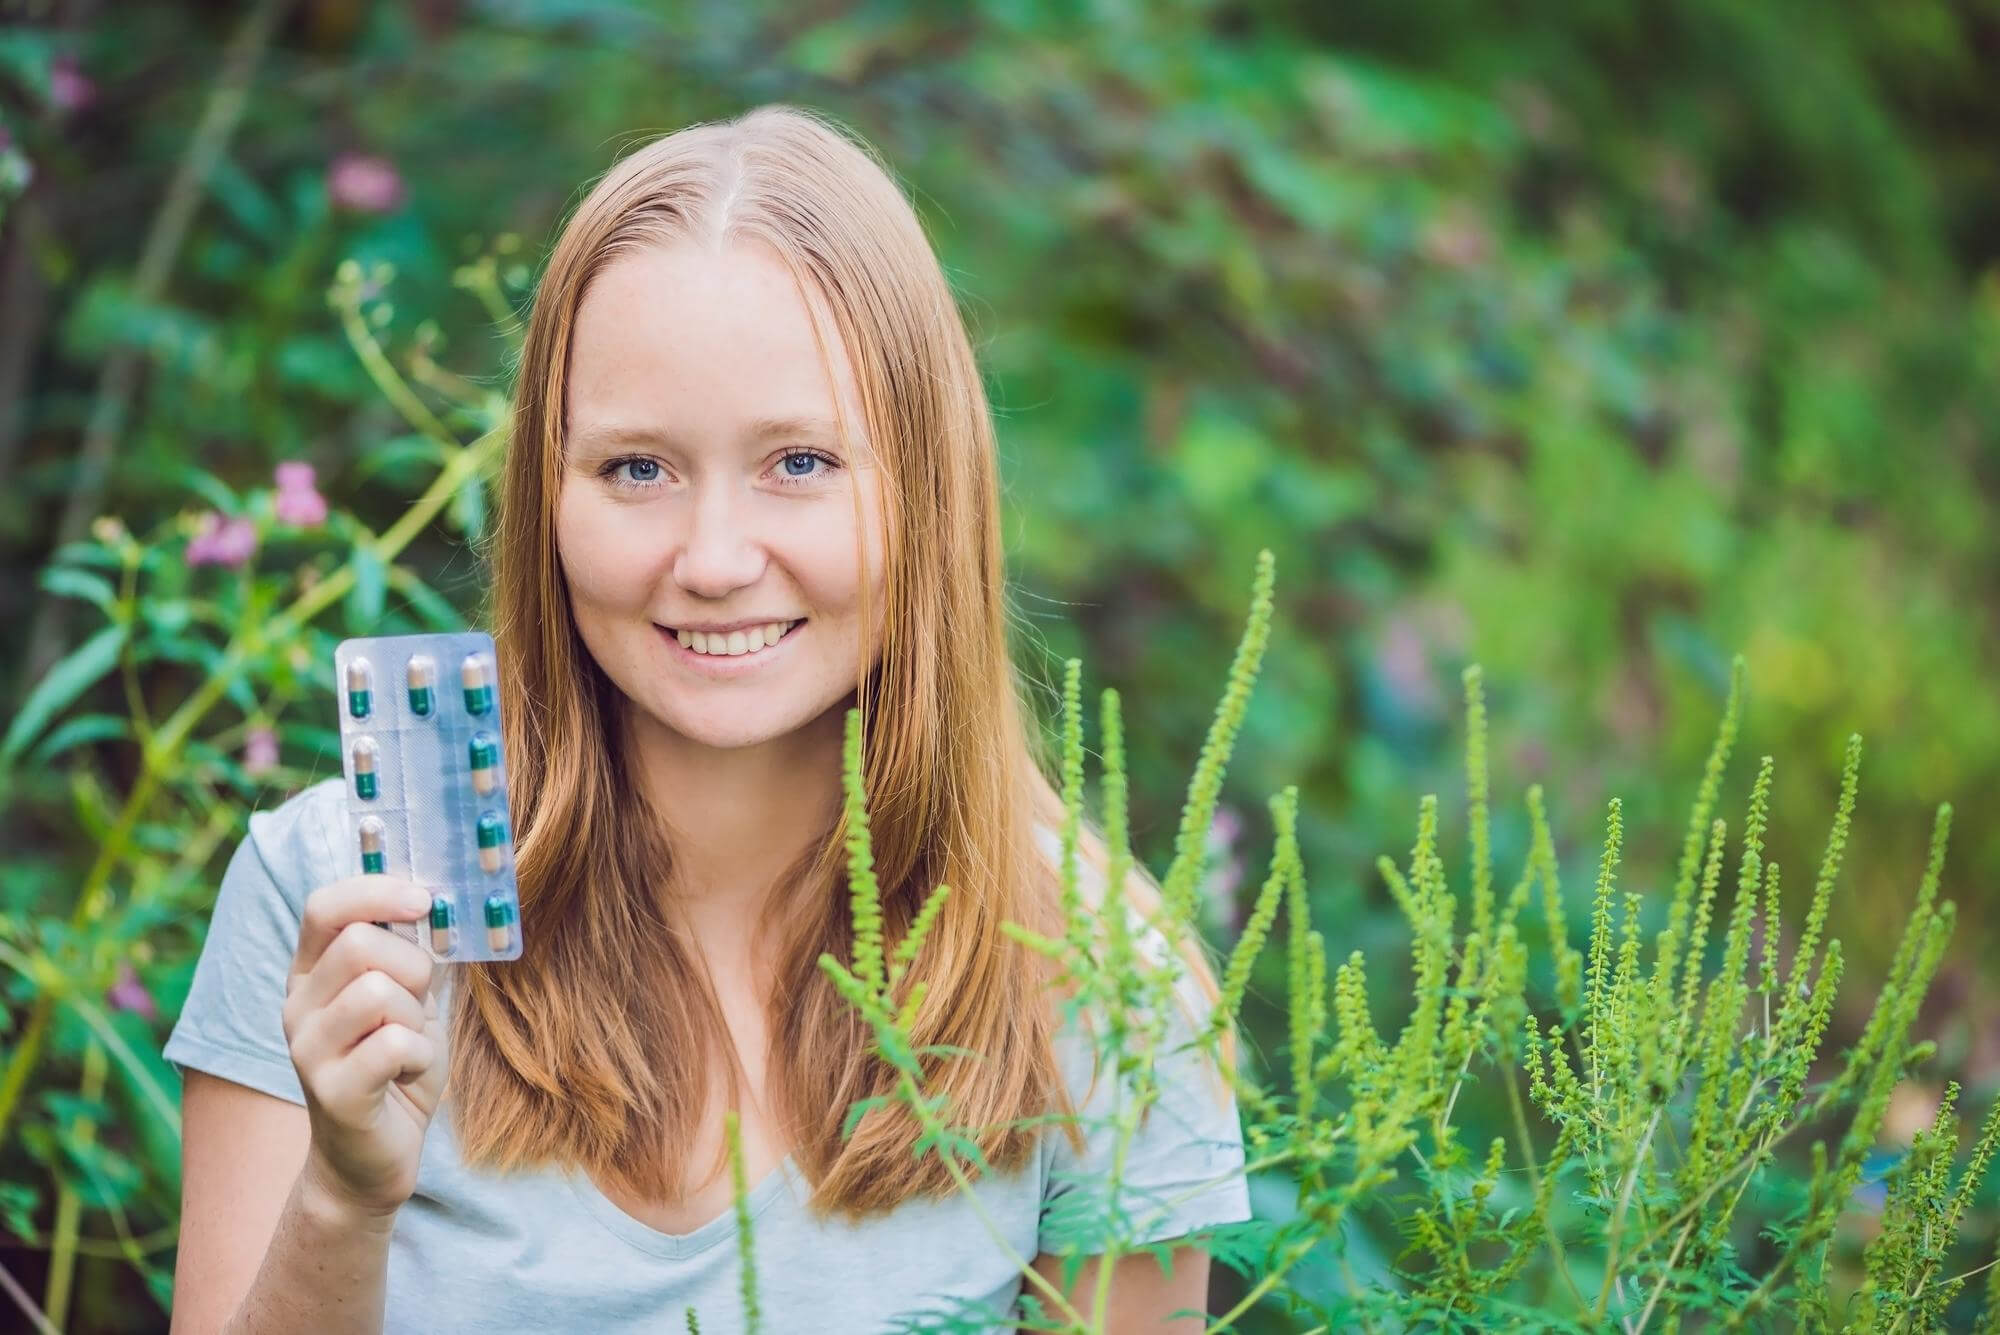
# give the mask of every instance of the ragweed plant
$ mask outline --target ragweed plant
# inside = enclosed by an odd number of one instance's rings
[[[1277,1314],[1286,1329],[1654,1331],[1689,1329],[1932,1330],[1950,1324],[1970,1273],[1949,1274],[1970,1205],[2000,1142],[2000,1110],[1988,1115],[1954,1184],[1956,1084],[1891,1177],[1877,1232],[1854,1264],[1834,1253],[1843,1216],[1854,1214],[1896,1084],[1935,1051],[1910,1031],[1950,936],[1955,908],[1937,896],[1952,811],[1942,806],[1902,939],[1859,1038],[1836,1058],[1824,1053],[1843,967],[1841,944],[1824,931],[1853,821],[1862,739],[1849,739],[1838,802],[1803,919],[1784,950],[1779,862],[1766,851],[1775,762],[1761,758],[1734,851],[1719,796],[1742,720],[1744,669],[1739,658],[1660,915],[1624,865],[1624,807],[1609,801],[1582,946],[1570,941],[1554,835],[1539,786],[1525,793],[1528,855],[1507,894],[1495,893],[1484,690],[1477,666],[1464,673],[1470,874],[1463,903],[1442,860],[1439,800],[1423,797],[1407,863],[1381,857],[1376,869],[1410,927],[1409,1001],[1392,1040],[1370,1015],[1367,960],[1355,950],[1330,972],[1323,938],[1310,924],[1296,787],[1269,799],[1275,838],[1268,874],[1220,971],[1220,996],[1192,1042],[1219,1063],[1242,1109],[1249,1174],[1283,1174],[1296,1194],[1287,1216],[1203,1230],[1186,1238],[1244,1276],[1246,1291],[1207,1331]],[[1112,1200],[1133,1131],[1155,1098],[1178,955],[1140,948],[1142,933],[1176,944],[1195,931],[1194,885],[1206,830],[1269,632],[1273,561],[1260,555],[1251,615],[1188,794],[1157,913],[1098,912],[1081,892],[1078,848],[1085,817],[1080,662],[1066,664],[1063,699],[1061,868],[1066,931],[1052,939],[1007,923],[1008,936],[1060,964],[1067,1017],[1092,1010],[1102,1056],[1132,1087],[1113,1122]],[[895,998],[901,967],[884,970],[878,892],[870,867],[858,715],[849,714],[846,759],[854,959],[820,964],[867,1021],[924,1133],[919,1152],[941,1154],[963,1187],[980,1165],[972,1139],[955,1131],[907,1032],[918,997]],[[1028,1267],[1015,1319],[1024,1331],[1104,1332],[1112,1261],[1166,1245],[1134,1243],[1149,1215],[1116,1204],[1070,1221],[1068,1282],[1087,1255],[1104,1254],[1096,1290],[1077,1302]],[[1284,916],[1286,1048],[1267,1079],[1222,1060],[1222,1041]],[[1120,698],[1109,688],[1101,694],[1102,826],[1112,886],[1131,868]],[[1460,1123],[1462,1095],[1497,1090],[1507,1129],[1475,1146]],[[1348,1266],[1351,1240],[1372,1231],[1401,1235],[1403,1251],[1364,1280]],[[944,886],[894,952],[898,966],[916,957]],[[1991,1281],[1983,1330],[2000,1332],[2000,1281]],[[1316,1258],[1344,1276],[1338,1286],[1301,1280]],[[983,1330],[964,1314],[929,1329]]]

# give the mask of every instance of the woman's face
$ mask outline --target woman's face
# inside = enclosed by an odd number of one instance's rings
[[[688,244],[623,255],[592,280],[576,317],[569,370],[566,448],[556,522],[559,554],[578,631],[597,664],[639,710],[672,733],[716,749],[747,747],[791,734],[842,702],[862,676],[864,579],[879,626],[883,601],[879,473],[836,433],[834,395],[852,432],[863,431],[858,392],[837,331],[816,294],[837,384],[827,383],[802,298],[782,260],[759,242],[715,251]],[[743,627],[741,640],[713,632],[687,646],[695,627]],[[865,568],[858,568],[854,494],[859,495]],[[772,622],[784,638],[760,648],[756,632]]]

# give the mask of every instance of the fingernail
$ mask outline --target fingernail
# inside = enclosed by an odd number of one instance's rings
[[[406,906],[411,912],[428,911],[431,903],[431,895],[426,891],[420,888],[413,888],[406,898]]]

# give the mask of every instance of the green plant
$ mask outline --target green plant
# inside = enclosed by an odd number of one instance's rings
[[[1268,876],[1223,971],[1223,997],[1198,1041],[1213,1054],[1283,905],[1286,917],[1287,1092],[1235,1071],[1252,1174],[1285,1170],[1297,1187],[1292,1217],[1207,1230],[1192,1239],[1252,1281],[1244,1297],[1208,1327],[1220,1332],[1265,1302],[1324,1329],[1356,1320],[1365,1328],[1676,1330],[1692,1319],[1721,1328],[1938,1329],[1968,1277],[1943,1273],[2000,1137],[2000,1111],[1989,1117],[1954,1188],[1956,1085],[1895,1173],[1859,1293],[1838,1301],[1829,1252],[1865,1175],[1896,1082],[1934,1053],[1909,1032],[1950,934],[1955,907],[1936,901],[1951,813],[1940,808],[1924,873],[1891,967],[1858,1038],[1815,1084],[1843,965],[1840,942],[1820,939],[1851,828],[1862,743],[1850,738],[1837,810],[1790,959],[1782,959],[1779,863],[1764,856],[1773,760],[1761,760],[1743,831],[1733,894],[1720,921],[1727,824],[1713,813],[1740,723],[1744,669],[1739,659],[1660,923],[1648,923],[1647,896],[1621,888],[1622,804],[1610,802],[1584,950],[1569,943],[1554,845],[1539,787],[1525,799],[1533,834],[1525,868],[1503,899],[1493,887],[1482,674],[1466,671],[1470,893],[1462,906],[1441,861],[1438,799],[1424,798],[1407,867],[1382,857],[1377,869],[1412,931],[1407,1018],[1391,1043],[1370,1018],[1366,963],[1357,949],[1334,972],[1329,1000],[1324,942],[1308,922],[1295,788],[1270,800],[1277,838]],[[1108,1008],[1100,1039],[1138,1094],[1115,1129],[1122,1147],[1157,1090],[1149,1080],[1175,967],[1138,958],[1119,915],[1087,912],[1076,889],[1075,838],[1083,814],[1080,662],[1069,660],[1063,708],[1065,936],[1049,940],[1008,923],[1009,936],[1060,961],[1084,1002]],[[846,769],[856,944],[851,968],[828,956],[821,964],[875,1031],[877,1051],[901,1073],[897,1092],[926,1126],[923,1150],[941,1155],[963,1182],[979,1155],[925,1088],[923,1057],[905,1032],[916,998],[895,999],[900,967],[886,973],[860,781],[858,716],[850,713]],[[1157,926],[1172,939],[1193,929],[1189,894],[1205,828],[1269,629],[1273,561],[1262,553],[1250,620],[1191,788]],[[1343,1238],[1370,1213],[1386,1214],[1408,1244],[1384,1274],[1315,1296],[1288,1282],[1316,1251],[1343,1259]],[[1105,690],[1101,708],[1104,815],[1114,885],[1127,861],[1121,712],[1116,691]],[[1103,1331],[1105,1288],[1079,1306],[1024,1266],[1024,1329]],[[1454,1116],[1467,1089],[1491,1076],[1504,1090],[1512,1127],[1475,1158]],[[1539,988],[1524,912],[1541,905],[1548,944]],[[1134,1251],[1120,1236],[1075,1238],[1077,1255]],[[1779,1154],[1800,1133],[1817,1134],[1804,1172]],[[899,965],[920,950],[929,912],[895,948]]]
[[[24,772],[109,751],[110,765],[71,763],[67,777],[73,815],[90,854],[77,882],[27,860],[9,871],[75,888],[54,910],[0,911],[0,960],[11,1027],[0,1060],[0,1148],[24,1151],[37,1176],[0,1180],[0,1220],[15,1239],[50,1252],[42,1316],[62,1327],[79,1256],[115,1256],[134,1266],[163,1310],[169,1304],[179,1161],[178,1079],[162,1060],[152,1021],[179,1008],[199,942],[190,932],[212,900],[211,862],[235,838],[266,784],[302,784],[338,743],[324,726],[287,716],[294,700],[331,690],[331,651],[339,636],[399,626],[458,630],[465,622],[455,606],[398,557],[443,516],[474,537],[483,519],[485,475],[504,442],[505,399],[450,375],[432,361],[435,333],[420,336],[400,371],[382,346],[388,269],[365,272],[351,260],[338,267],[327,301],[365,369],[414,432],[371,450],[369,466],[431,469],[423,490],[380,532],[279,470],[278,485],[241,495],[220,479],[196,472],[189,480],[213,509],[173,515],[138,533],[112,517],[98,520],[88,540],[63,546],[40,578],[47,592],[88,605],[103,621],[31,689],[0,738],[0,774],[13,786]],[[492,310],[506,305],[490,256],[460,270],[459,283]],[[101,683],[116,684],[124,713],[81,707]],[[108,1217],[112,1238],[84,1237],[85,1208]],[[38,1227],[44,1180],[57,1183],[52,1224]],[[160,1224],[135,1233],[134,1216]]]

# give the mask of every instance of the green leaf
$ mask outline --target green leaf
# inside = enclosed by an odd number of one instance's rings
[[[322,760],[329,760],[337,766],[340,762],[340,738],[337,730],[318,725],[303,723],[282,723],[276,730],[281,741],[314,754]]]
[[[893,1097],[877,1095],[861,1099],[852,1104],[844,1119],[841,1131],[841,1137],[843,1141],[850,1138],[859,1121],[873,1108],[894,1103]]]
[[[233,219],[258,238],[275,246],[278,242],[283,225],[281,212],[269,196],[226,152],[216,158],[207,183],[212,194]]]
[[[169,598],[141,602],[142,617],[155,632],[170,635],[177,634],[188,626],[192,619],[192,608],[188,600],[181,598]]]
[[[93,541],[82,541],[62,545],[50,557],[51,563],[59,565],[93,565],[115,570],[121,568],[123,561],[118,552]]]
[[[58,596],[76,598],[94,603],[109,618],[115,620],[117,597],[109,581],[98,575],[74,568],[55,566],[43,571],[38,582],[43,589]]]
[[[450,507],[450,513],[453,523],[469,539],[476,541],[482,534],[486,517],[486,499],[484,483],[479,477],[472,477],[463,482],[453,495]]]
[[[446,460],[445,449],[439,441],[426,434],[415,433],[392,438],[369,448],[363,455],[355,471],[355,481],[365,480],[378,473],[385,473],[390,480],[400,485],[411,482],[442,467]]]
[[[237,494],[226,482],[205,470],[189,464],[176,464],[168,469],[170,481],[197,493],[210,503],[212,507],[226,515],[237,515],[242,507],[242,502]]]
[[[48,734],[30,755],[30,764],[37,766],[44,765],[74,747],[100,741],[126,739],[132,734],[129,720],[121,716],[94,713],[80,715],[67,719]]]
[[[435,631],[452,632],[465,629],[465,618],[451,602],[421,579],[402,567],[396,567],[389,572],[392,585],[409,603],[413,611]]]
[[[10,765],[56,713],[71,703],[114,667],[129,635],[129,627],[114,624],[99,631],[74,652],[53,666],[30,694],[0,742],[0,765]]]
[[[350,631],[356,634],[367,634],[379,622],[384,610],[387,576],[386,567],[370,542],[365,541],[355,546],[351,559],[356,580],[345,601],[346,618]]]

